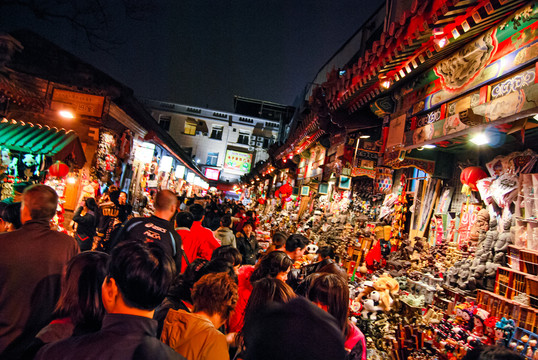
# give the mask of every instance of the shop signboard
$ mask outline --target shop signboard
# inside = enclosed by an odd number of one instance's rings
[[[224,164],[224,169],[229,170],[233,172],[248,173],[250,172],[252,159],[252,154],[242,152],[233,150],[227,150],[225,159]]]
[[[185,174],[185,166],[181,165],[177,165],[175,171],[175,177],[179,179],[183,179]]]
[[[59,89],[54,89],[53,91],[51,105],[50,104],[52,110],[63,110],[68,109],[73,111],[78,115],[82,115],[100,118],[103,112],[105,97]]]
[[[159,171],[169,172],[171,170],[172,166],[173,158],[169,156],[163,156],[160,161],[159,164]]]
[[[219,180],[220,172],[220,170],[211,168],[206,168],[204,174],[207,179],[212,180]]]
[[[190,185],[194,184],[195,174],[196,173],[190,172],[189,172],[186,179],[187,183],[192,184]]]
[[[135,160],[139,161],[143,163],[151,163],[152,161],[155,148],[155,144],[150,143],[146,142],[143,142],[138,145],[135,150]]]

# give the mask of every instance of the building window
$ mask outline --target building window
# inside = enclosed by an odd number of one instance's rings
[[[240,131],[238,138],[237,144],[238,143],[246,145],[249,145],[249,133],[244,132]]]
[[[213,126],[212,129],[211,135],[210,137],[211,139],[222,140],[223,128],[222,126]]]
[[[264,149],[268,149],[268,148],[270,144],[270,140],[268,138],[264,138],[263,141],[263,147]]]
[[[196,134],[197,122],[196,120],[191,118],[187,118],[187,119],[185,122],[184,134],[193,136]]]
[[[218,159],[219,153],[208,153],[206,164],[207,165],[213,166],[217,166]]]
[[[159,126],[166,131],[169,131],[170,127],[171,120],[171,116],[167,115],[159,115]]]

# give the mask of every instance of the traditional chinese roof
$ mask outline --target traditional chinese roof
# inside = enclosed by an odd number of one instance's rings
[[[392,87],[399,83],[411,74],[415,74],[431,67],[445,56],[454,52],[456,48],[461,47],[466,41],[490,28],[528,2],[523,0],[413,0],[412,7],[402,13],[399,20],[389,24],[387,28],[358,61],[348,68],[344,76],[331,83],[325,83],[327,101],[331,109],[346,109],[351,113],[362,107],[381,94],[387,91],[383,86],[384,81]],[[444,42],[446,46],[438,46]]]
[[[55,160],[64,160],[72,155],[75,163],[78,167],[82,167],[86,160],[78,135],[74,131],[25,122],[22,121],[8,120],[4,118],[0,123],[0,147],[22,152],[34,154],[40,154],[51,157]]]

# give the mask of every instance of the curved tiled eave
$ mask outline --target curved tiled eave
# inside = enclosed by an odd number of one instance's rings
[[[346,76],[340,78],[331,85],[325,84],[329,105],[332,110],[339,110],[346,109],[350,112],[355,111],[386,91],[380,84],[382,80],[389,79],[393,87],[404,80],[433,66],[440,60],[468,42],[475,36],[490,29],[493,25],[502,20],[529,2],[527,1],[484,0],[471,3],[467,1],[450,2],[436,1],[430,1],[430,11],[423,14],[423,26],[417,27],[414,32],[404,30],[413,20],[416,24],[417,19],[411,20],[413,16],[421,16],[410,12],[403,14],[399,24],[391,24],[389,30],[393,35],[384,32],[379,41],[375,41],[373,45],[357,63],[347,69]],[[459,35],[456,39],[452,32],[443,34],[448,39],[448,44],[442,48],[438,48],[434,43],[433,29],[441,29],[445,26],[456,29]],[[475,12],[480,15],[481,21],[477,23],[472,19]],[[469,25],[464,31],[463,24]]]

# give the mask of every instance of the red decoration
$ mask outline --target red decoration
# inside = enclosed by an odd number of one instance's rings
[[[476,184],[477,181],[487,177],[486,172],[482,168],[478,167],[468,167],[463,170],[460,176],[460,180],[463,185],[467,185],[472,191],[478,191]]]
[[[53,177],[57,177],[61,178],[66,176],[69,172],[69,166],[62,162],[58,161],[57,162],[50,166],[48,170],[49,171],[49,175]]]

